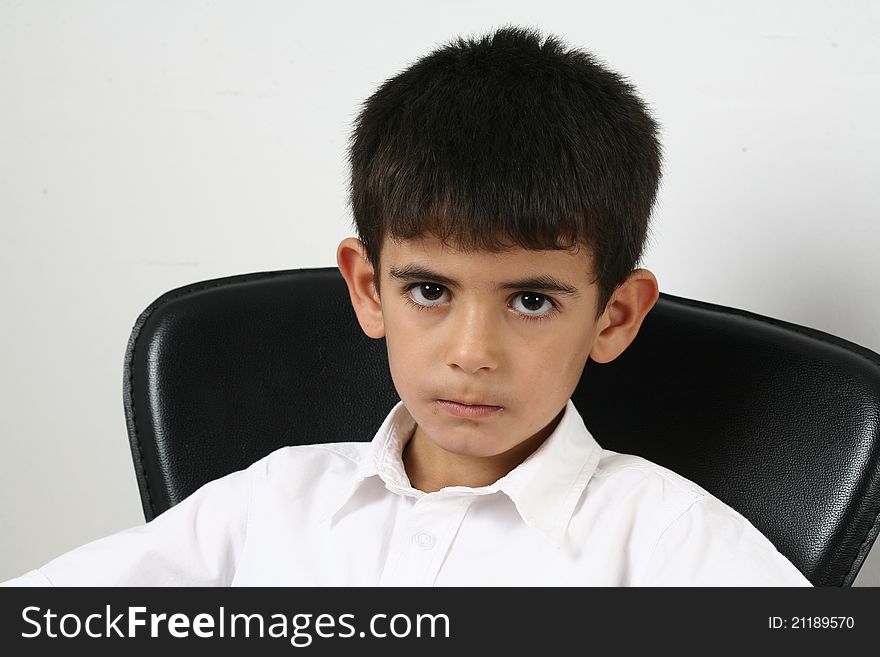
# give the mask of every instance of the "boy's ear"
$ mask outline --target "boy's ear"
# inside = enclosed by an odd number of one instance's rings
[[[368,259],[362,242],[354,237],[345,238],[339,245],[336,254],[338,267],[347,284],[353,308],[363,331],[368,337],[377,339],[385,336],[384,323],[380,300],[374,282],[374,270]]]
[[[659,286],[653,273],[645,269],[637,269],[632,271],[626,281],[618,287],[598,323],[598,332],[589,356],[598,363],[607,363],[618,357],[631,343],[635,338],[645,317],[653,307],[659,297]]]

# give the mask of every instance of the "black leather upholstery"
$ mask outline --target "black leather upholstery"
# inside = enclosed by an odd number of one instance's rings
[[[693,480],[746,516],[816,585],[850,586],[880,529],[880,355],[826,333],[734,309],[662,294],[631,346],[617,360],[603,365],[590,360],[572,399],[596,439],[605,449],[642,455]],[[370,439],[398,399],[388,369],[384,340],[367,339],[358,325],[339,269],[333,267],[256,273],[200,282],[164,293],[141,314],[132,331],[125,359],[124,406],[131,448],[146,520],[151,520],[208,481],[242,468],[284,445]]]

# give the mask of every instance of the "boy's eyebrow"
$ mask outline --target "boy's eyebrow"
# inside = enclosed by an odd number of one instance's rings
[[[547,274],[546,274],[500,283],[498,289],[520,290],[550,292],[562,295],[576,297],[580,295],[578,289]],[[401,268],[390,266],[390,276],[403,282],[430,282],[440,284],[449,287],[461,287],[458,282],[446,276],[433,271],[423,266],[415,264],[409,264]]]

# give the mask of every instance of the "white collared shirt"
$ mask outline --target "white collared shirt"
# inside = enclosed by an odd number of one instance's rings
[[[809,582],[748,520],[692,482],[646,459],[602,449],[587,429],[570,399],[555,430],[530,457],[494,484],[478,488],[455,486],[427,494],[411,487],[400,456],[416,425],[402,401],[393,408],[372,441],[283,447],[246,468],[209,483],[150,522],[83,545],[4,585],[109,586],[589,586],[731,585],[810,586]]]

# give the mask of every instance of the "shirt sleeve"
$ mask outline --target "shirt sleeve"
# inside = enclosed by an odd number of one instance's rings
[[[743,516],[716,498],[707,496],[696,500],[667,526],[660,536],[638,584],[649,586],[813,586],[803,574],[756,528]]]
[[[251,469],[239,471],[205,484],[187,498],[144,525],[133,527],[83,545],[17,578],[3,582],[0,586],[228,586],[233,579],[246,536],[250,490]]]

